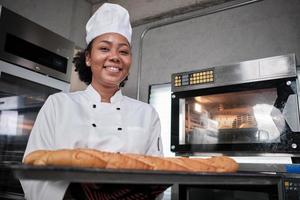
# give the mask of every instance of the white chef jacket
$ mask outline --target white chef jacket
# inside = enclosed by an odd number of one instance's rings
[[[115,95],[111,98],[111,103],[105,103],[101,102],[101,97],[90,84],[85,91],[81,91],[70,93],[59,93],[49,96],[39,113],[30,135],[24,157],[30,152],[41,149],[50,149],[52,150],[66,148],[91,148],[104,151],[121,152],[126,152],[150,155],[163,155],[161,138],[160,133],[160,121],[157,112],[150,105],[122,95],[121,90],[117,91]],[[69,184],[68,182],[62,181],[30,181],[20,180],[27,199],[34,200],[57,200],[62,199]]]

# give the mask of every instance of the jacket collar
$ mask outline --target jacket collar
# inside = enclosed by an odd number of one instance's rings
[[[101,102],[101,95],[95,90],[91,84],[85,89],[87,90],[85,90],[87,94],[91,97],[91,99],[97,102]],[[118,90],[111,98],[111,103],[113,104],[121,101],[123,97],[121,90]]]

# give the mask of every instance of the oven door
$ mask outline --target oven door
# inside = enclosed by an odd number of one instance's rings
[[[198,152],[221,153],[231,155],[245,155],[261,153],[294,153],[299,152],[300,145],[298,99],[297,94],[296,78],[287,78],[285,79],[279,79],[235,85],[233,85],[172,93],[171,149],[178,153],[194,153]]]
[[[0,60],[0,152],[1,154],[0,161],[4,161],[18,159],[22,155],[27,143],[27,140],[36,117],[40,109],[49,95],[62,91],[68,91],[70,84],[20,67]]]
[[[239,184],[241,185],[203,185],[199,186],[195,185],[190,185],[182,186],[179,191],[180,196],[180,200],[198,200],[201,196],[201,199],[226,200],[251,200],[255,199],[260,200],[283,200],[282,194],[279,190],[279,184],[269,185],[259,185],[255,184],[249,185],[245,185]]]
[[[65,82],[54,79],[20,67],[0,60],[0,178],[0,199],[23,199],[23,192],[19,181],[15,179],[10,169],[5,166],[11,164],[9,163],[21,162],[31,130],[40,109],[50,94],[62,91],[68,91],[69,85]]]

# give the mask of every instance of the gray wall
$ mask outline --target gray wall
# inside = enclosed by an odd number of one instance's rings
[[[92,6],[87,2],[83,0],[0,0],[0,4],[9,9],[47,28],[58,34],[75,42],[76,45],[80,47],[85,47],[85,25],[87,21],[91,15]]]
[[[185,21],[154,29],[149,31],[144,38],[141,81],[140,100],[147,101],[148,95],[148,88],[150,84],[154,84],[170,82],[170,77],[172,73],[199,69],[210,66],[226,64],[264,57],[293,53],[300,59],[300,0],[265,0],[253,4]],[[132,97],[136,97],[137,85],[138,50],[139,38],[144,29],[152,24],[146,24],[146,25],[135,27],[133,37],[133,50],[134,58],[131,73],[127,84],[124,89],[124,93]]]
[[[206,67],[259,58],[290,53],[296,53],[296,57],[300,60],[300,0],[265,0],[253,4],[193,19],[154,29],[148,32],[144,38],[142,68],[140,95],[140,100],[147,101],[149,85],[170,82],[170,77],[172,73],[199,69]],[[85,24],[90,16],[92,10],[92,6],[84,0],[0,0],[0,4],[61,35],[75,42],[77,46],[85,47]],[[162,21],[157,21],[151,24],[134,27],[133,32],[133,62],[129,80],[123,91],[124,94],[135,98],[137,91],[137,76],[139,45],[140,36],[145,28]],[[165,19],[163,21],[167,21],[170,19]]]

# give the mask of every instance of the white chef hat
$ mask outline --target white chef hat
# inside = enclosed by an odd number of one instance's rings
[[[131,42],[132,29],[131,26],[128,11],[120,5],[108,3],[104,3],[93,15],[89,20],[86,25],[86,41],[88,45],[92,40],[98,36],[102,35],[102,34],[111,32],[118,33],[122,35],[126,38],[130,44]]]

